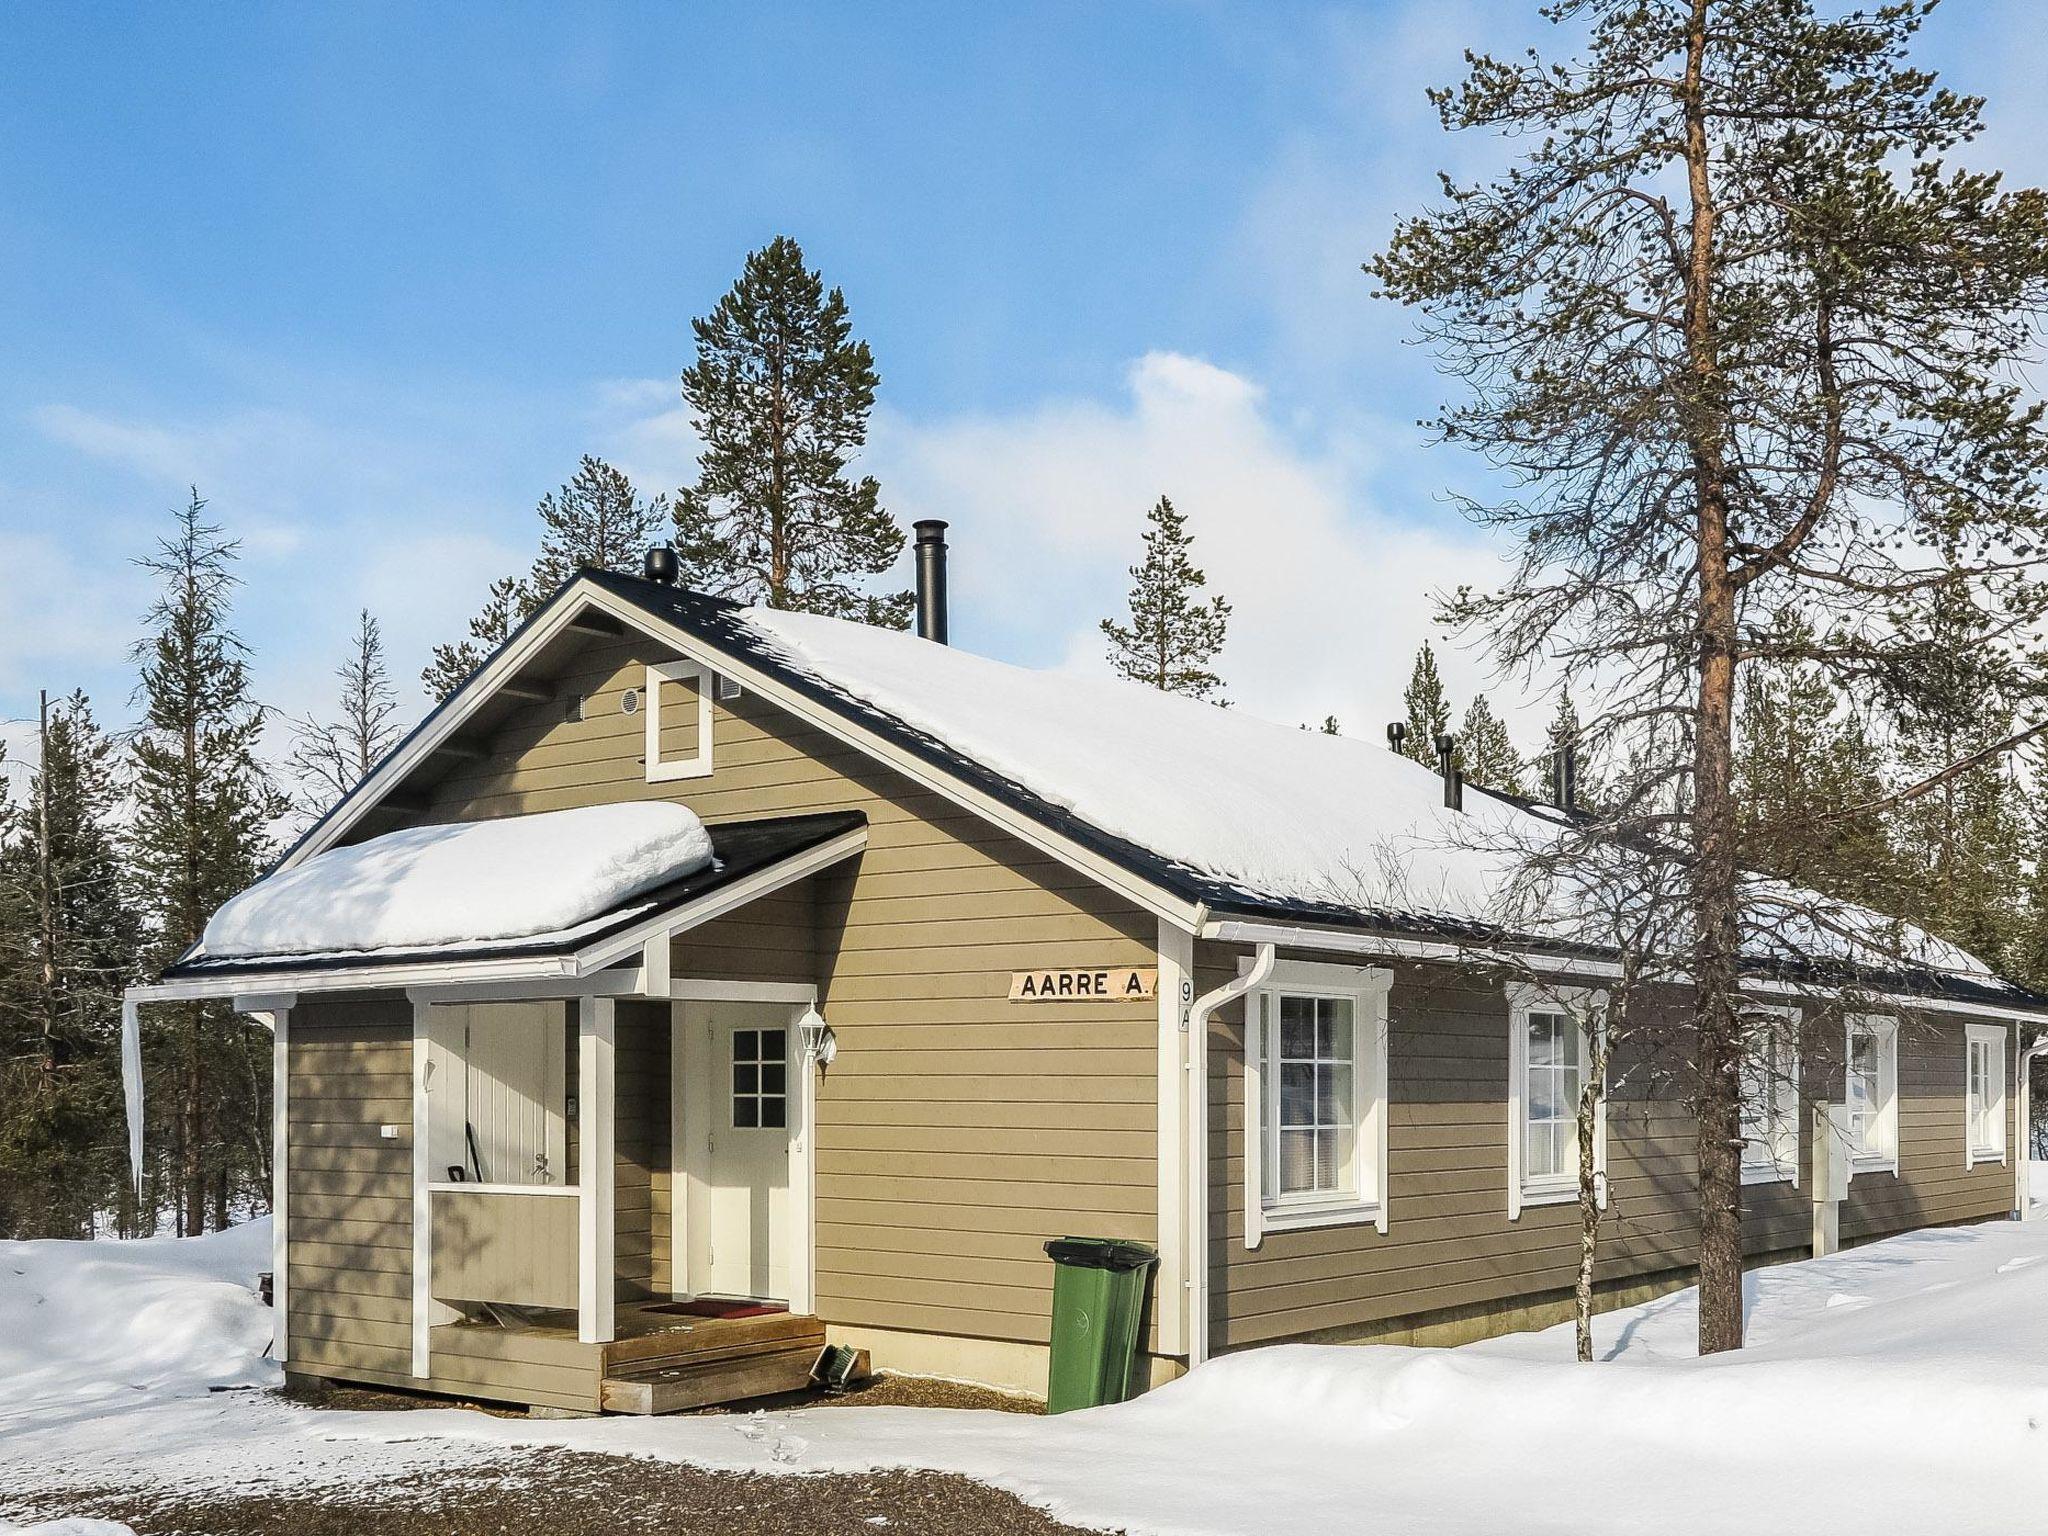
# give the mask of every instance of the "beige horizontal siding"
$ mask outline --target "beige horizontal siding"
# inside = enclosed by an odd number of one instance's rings
[[[591,642],[567,665],[560,691],[586,699],[581,720],[567,720],[560,701],[521,707],[502,719],[484,757],[456,763],[430,787],[424,821],[479,818],[622,800],[678,799],[712,822],[859,808],[869,819],[869,844],[859,859],[681,935],[672,960],[678,976],[816,984],[841,1048],[817,1088],[816,1166],[818,1311],[829,1322],[1043,1341],[1049,1328],[1050,1267],[1041,1243],[1070,1231],[1156,1239],[1156,1011],[1148,1004],[1007,1002],[1009,972],[1033,967],[1147,965],[1156,962],[1154,920],[1071,870],[750,694],[716,705],[711,776],[649,785],[644,776],[644,716],[623,714],[619,701],[665,653],[639,641]],[[623,1108],[632,1080],[653,1081],[661,1066],[622,1032],[619,1244],[621,1293],[668,1284],[666,1150],[635,1138],[667,1132],[650,1106],[630,1137]],[[969,1255],[958,1246],[967,1232],[1003,1237],[1000,1247]],[[665,757],[694,745],[672,729],[664,733]],[[956,1267],[969,1256],[980,1266],[970,1283]]]
[[[1397,965],[1389,1003],[1389,1232],[1358,1225],[1266,1234],[1257,1251],[1244,1247],[1242,1009],[1228,1009],[1212,1026],[1211,1112],[1212,1324],[1217,1346],[1227,1348],[1319,1331],[1361,1328],[1447,1309],[1502,1305],[1571,1287],[1577,1270],[1578,1216],[1575,1205],[1526,1207],[1517,1221],[1507,1219],[1508,1008],[1501,982],[1439,966]],[[1915,1226],[1998,1215],[2011,1203],[2011,1175],[2003,1166],[1964,1172],[1962,1134],[1963,1025],[1951,1017],[1909,1024],[1901,1033],[1901,1174],[1858,1177],[1844,1213],[1844,1237],[1858,1239]],[[1609,1210],[1602,1227],[1598,1279],[1613,1282],[1690,1266],[1696,1256],[1695,1131],[1669,1063],[1615,1064],[1619,1090],[1608,1113]],[[1800,1184],[1758,1184],[1745,1187],[1744,1243],[1755,1254],[1801,1247],[1810,1239],[1807,1168]],[[1236,954],[1207,943],[1198,951],[1198,984],[1206,990],[1235,972]],[[1803,1069],[1805,1089],[1822,1098],[1839,1092],[1839,1067],[1820,1052]]]

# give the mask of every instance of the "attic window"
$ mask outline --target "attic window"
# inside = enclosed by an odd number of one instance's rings
[[[680,661],[646,666],[644,700],[646,780],[651,783],[709,776],[713,770],[713,682],[708,670],[694,662]]]

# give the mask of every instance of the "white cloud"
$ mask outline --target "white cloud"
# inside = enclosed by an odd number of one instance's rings
[[[1434,637],[1460,699],[1485,686],[1532,746],[1547,710],[1489,678],[1481,660],[1444,642],[1433,627],[1433,595],[1465,581],[1483,585],[1504,570],[1481,536],[1460,524],[1427,528],[1384,514],[1360,488],[1358,449],[1305,446],[1278,425],[1259,387],[1242,375],[1185,355],[1153,352],[1131,366],[1122,399],[1050,401],[1020,413],[931,422],[878,414],[872,460],[891,508],[904,520],[932,515],[950,520],[955,640],[1007,659],[1098,670],[1103,665],[1097,620],[1120,611],[1145,512],[1162,492],[1191,520],[1199,562],[1235,610],[1222,670],[1239,705],[1282,722],[1317,721],[1334,712],[1352,734],[1373,735],[1397,713],[1415,648]]]

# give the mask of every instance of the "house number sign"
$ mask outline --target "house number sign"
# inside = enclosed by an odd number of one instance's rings
[[[1008,996],[1011,1001],[1039,1002],[1084,1000],[1145,1001],[1156,996],[1157,968],[1083,968],[1019,971],[1012,974]]]

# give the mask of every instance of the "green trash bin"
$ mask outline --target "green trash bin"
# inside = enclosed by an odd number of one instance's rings
[[[1131,1395],[1147,1278],[1158,1259],[1156,1251],[1140,1243],[1110,1239],[1065,1237],[1046,1242],[1045,1251],[1055,1266],[1047,1412],[1054,1413],[1124,1401]]]

